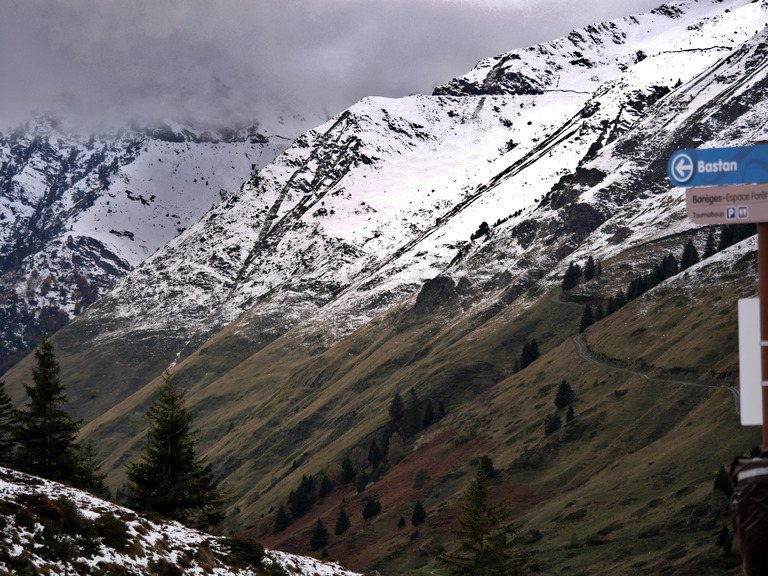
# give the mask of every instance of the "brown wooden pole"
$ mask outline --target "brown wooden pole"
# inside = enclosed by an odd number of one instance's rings
[[[768,223],[758,223],[758,268],[760,315],[761,361],[762,413],[763,417],[762,436],[763,450],[768,450],[768,424],[767,420],[768,414]]]

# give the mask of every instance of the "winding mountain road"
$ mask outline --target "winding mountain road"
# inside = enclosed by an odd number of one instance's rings
[[[736,387],[713,384],[706,384],[691,380],[652,377],[648,373],[609,363],[593,356],[584,342],[581,334],[571,337],[577,353],[584,361],[608,370],[623,372],[633,376],[653,382],[658,382],[686,386],[715,389],[727,388],[731,393],[734,399],[735,409],[738,414],[740,410],[739,391]]]

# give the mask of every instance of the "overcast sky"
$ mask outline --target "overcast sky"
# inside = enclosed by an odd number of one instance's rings
[[[469,71],[479,59],[556,38],[587,24],[649,10],[662,0],[0,0],[0,130],[6,130],[36,111],[67,107],[95,120],[182,119],[186,116],[213,123],[249,120],[258,114],[260,103],[270,98],[313,102],[333,115],[367,95],[396,97],[418,92],[429,94],[434,86]]]

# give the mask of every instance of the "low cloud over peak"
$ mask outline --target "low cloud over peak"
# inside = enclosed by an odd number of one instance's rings
[[[153,0],[14,0],[4,6],[0,29],[0,130],[5,130],[34,113],[61,110],[99,121],[152,121],[170,119],[222,124],[258,119],[260,108],[275,109],[275,102],[307,114],[336,113],[365,96],[400,96],[415,92],[431,92],[432,87],[468,70],[480,59],[565,34],[574,27],[652,7],[652,2],[587,2],[593,9],[560,0],[539,1],[535,13],[528,1],[412,0],[222,0]]]

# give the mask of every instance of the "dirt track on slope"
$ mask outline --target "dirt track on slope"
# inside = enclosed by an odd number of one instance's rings
[[[735,387],[715,384],[708,384],[693,380],[660,377],[652,376],[647,372],[641,371],[617,364],[602,360],[592,355],[583,339],[581,334],[572,337],[577,354],[585,361],[608,370],[623,372],[648,381],[685,386],[690,386],[702,388],[717,389],[727,388],[730,391],[734,399],[735,408],[738,414],[740,409],[739,391]]]

